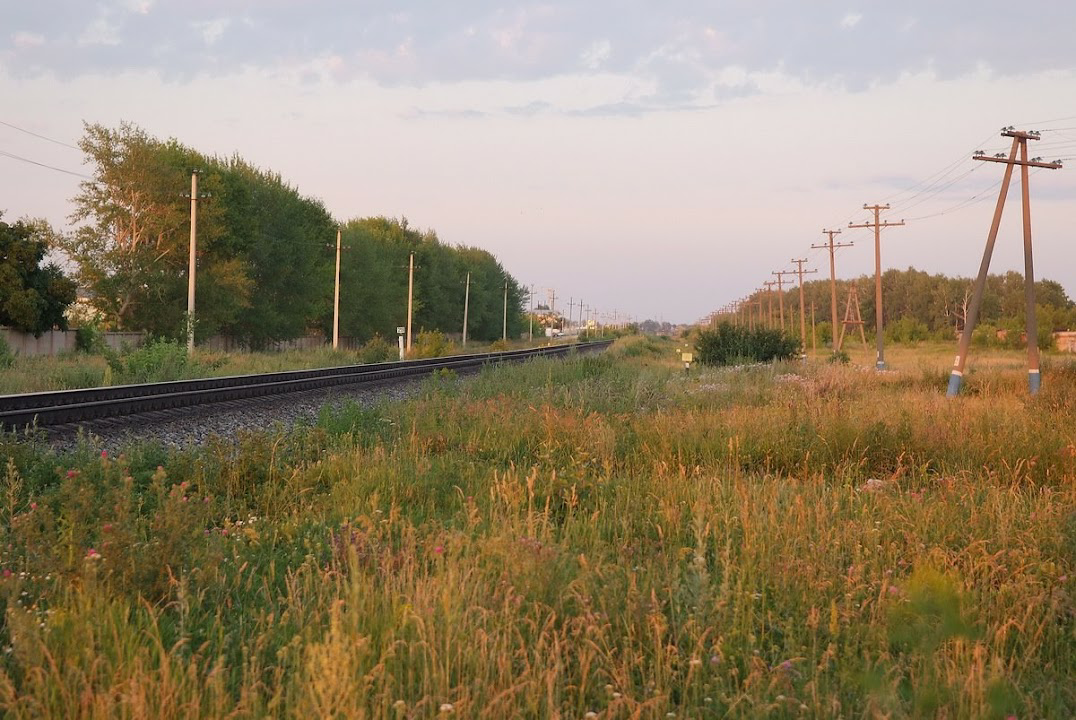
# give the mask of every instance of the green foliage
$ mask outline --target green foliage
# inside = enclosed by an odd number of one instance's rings
[[[77,328],[75,332],[76,350],[78,352],[89,354],[97,354],[103,352],[106,346],[103,333],[99,323],[94,322],[90,323],[86,323]]]
[[[767,362],[792,358],[798,353],[799,341],[777,330],[761,329],[753,330],[728,323],[720,323],[715,329],[701,330],[695,343],[699,362],[709,365],[728,365],[749,362]]]
[[[9,368],[15,363],[15,356],[5,338],[1,333],[0,336],[0,368]]]
[[[917,318],[905,315],[887,327],[885,333],[888,340],[894,343],[912,343],[924,341],[929,337],[929,331],[925,323]]]
[[[124,384],[171,381],[201,376],[205,374],[205,368],[190,358],[185,345],[181,342],[167,339],[154,339],[134,349],[127,349],[121,353],[107,352],[106,358],[113,374],[114,382]]]
[[[12,225],[4,222],[0,213],[0,324],[38,336],[54,327],[66,328],[65,310],[76,298],[76,282],[64,275],[55,263],[42,264],[51,243],[56,241],[55,235],[44,221],[18,221]]]
[[[446,356],[454,350],[454,346],[450,339],[443,332],[429,330],[420,332],[414,339],[412,345],[411,356],[415,358],[432,358]]]
[[[376,334],[362,346],[359,351],[360,362],[368,364],[397,360],[399,356],[399,351],[397,347],[387,341],[380,334]]]
[[[831,353],[827,360],[829,364],[847,365],[850,363],[850,356],[846,351],[842,350]]]

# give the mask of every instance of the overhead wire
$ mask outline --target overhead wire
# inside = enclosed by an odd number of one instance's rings
[[[26,134],[61,146],[76,150],[82,150],[78,146],[43,135],[18,126],[0,119],[0,124]]]
[[[82,178],[93,181],[94,177],[79,172],[68,170],[20,156],[0,149],[0,156],[7,157],[19,161],[73,176]]]

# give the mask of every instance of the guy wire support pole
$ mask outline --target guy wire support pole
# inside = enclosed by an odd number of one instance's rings
[[[412,251],[409,256],[408,291],[406,330],[406,351],[410,352],[412,344],[412,321],[413,299],[414,254]]]
[[[1011,127],[1005,127],[1000,134],[1004,137],[1011,137],[1013,141],[1009,156],[1000,153],[990,158],[981,151],[974,152],[973,159],[982,161],[1002,163],[1006,166],[980,269],[974,284],[970,308],[967,313],[947,391],[947,397],[955,397],[960,390],[972,333],[977,322],[991,258],[999,227],[1014,167],[1018,164],[1021,168],[1023,237],[1025,268],[1024,276],[1029,372],[1029,388],[1031,396],[1037,394],[1041,384],[1035,303],[1028,167],[1058,169],[1062,167],[1061,161],[1043,162],[1040,157],[1028,161],[1027,140],[1040,140],[1040,134],[1035,131],[1018,131]],[[1021,156],[1017,160],[1018,149]]]
[[[786,275],[794,275],[794,271],[774,271],[770,274],[777,276],[777,280],[779,301],[779,309],[780,325],[782,332],[785,330],[784,303],[783,282],[783,277]]]
[[[799,279],[799,293],[801,341],[804,355],[806,358],[807,347],[806,342],[805,317],[803,274],[809,274],[816,273],[818,270],[811,270],[807,271],[803,270],[803,264],[809,260],[805,259],[792,259],[791,262],[797,264],[797,272]]]
[[[880,221],[880,211],[890,209],[889,204],[872,206],[864,204],[863,209],[874,211],[874,221],[858,224],[849,223],[848,227],[852,229],[873,227],[875,234],[875,247],[876,321],[876,337],[877,347],[876,370],[885,370],[882,300],[880,248],[880,231],[882,227],[904,226],[904,219],[898,222]]]
[[[834,243],[834,236],[841,233],[841,229],[833,230],[829,230],[823,229],[822,233],[828,235],[828,242],[820,245],[812,244],[811,249],[820,249],[827,248],[829,252],[830,263],[831,307],[832,336],[833,340],[832,344],[834,352],[837,352],[836,331],[838,322],[837,297],[835,273],[835,253],[836,249],[846,247],[851,247],[855,244],[853,242],[843,243]]]

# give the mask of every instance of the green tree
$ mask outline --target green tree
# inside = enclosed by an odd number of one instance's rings
[[[44,220],[18,221],[12,225],[4,222],[0,213],[0,324],[37,336],[54,327],[66,328],[65,310],[76,298],[76,282],[66,276],[55,263],[42,264],[49,249],[49,239],[55,235]]]

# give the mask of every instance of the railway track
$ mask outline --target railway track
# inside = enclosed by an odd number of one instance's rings
[[[169,410],[210,406],[215,403],[283,395],[287,393],[325,388],[341,385],[352,385],[428,375],[439,370],[465,370],[502,362],[516,362],[539,357],[558,357],[574,352],[591,352],[605,349],[612,341],[550,346],[534,349],[444,357],[438,358],[247,375],[0,396],[0,429],[15,430],[29,426],[48,427]]]

